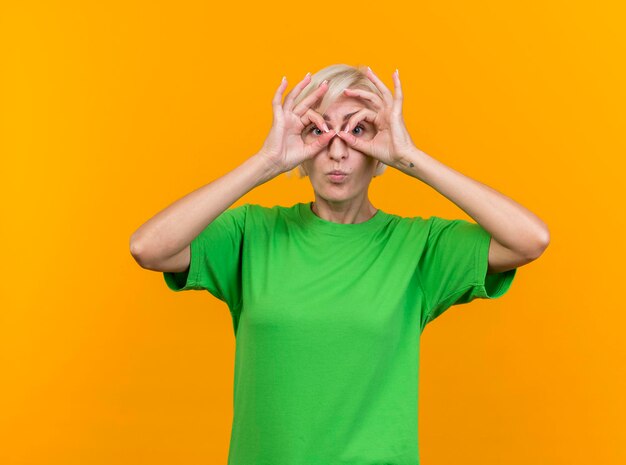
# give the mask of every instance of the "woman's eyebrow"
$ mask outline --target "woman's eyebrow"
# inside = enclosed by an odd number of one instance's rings
[[[357,109],[357,111],[344,115],[344,116],[343,120],[345,121],[351,117],[353,115],[359,111]],[[324,120],[329,121],[329,118],[327,114],[325,113],[321,116],[323,116]]]

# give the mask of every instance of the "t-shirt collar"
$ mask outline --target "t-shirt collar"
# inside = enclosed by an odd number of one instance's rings
[[[312,202],[298,203],[298,213],[302,222],[305,227],[309,227],[322,232],[326,232],[338,235],[346,235],[348,236],[362,233],[371,232],[377,229],[387,221],[387,214],[379,209],[370,219],[360,223],[349,224],[337,223],[323,219],[315,214],[311,208]]]

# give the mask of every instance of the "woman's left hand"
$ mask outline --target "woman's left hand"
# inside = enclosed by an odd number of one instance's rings
[[[360,97],[371,103],[376,111],[366,108],[359,111],[350,118],[345,129],[338,134],[349,146],[390,166],[394,166],[406,155],[416,148],[405,126],[402,114],[402,108],[403,98],[398,71],[393,73],[395,96],[374,73],[368,66],[366,74],[383,96],[382,100],[376,93],[360,89],[345,89],[344,94],[349,97]],[[352,128],[357,126],[359,122],[365,120],[376,126],[377,134],[370,140],[366,140],[356,137],[350,132]]]

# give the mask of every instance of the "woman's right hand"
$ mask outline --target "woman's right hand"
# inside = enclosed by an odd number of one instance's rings
[[[281,106],[282,95],[287,85],[287,81],[284,77],[272,100],[273,118],[272,127],[259,153],[264,158],[281,173],[291,170],[306,160],[312,158],[326,146],[336,133],[329,130],[322,116],[310,107],[321,98],[328,88],[327,81],[322,82],[318,88],[294,107],[294,101],[310,81],[310,73],[307,73],[304,79],[287,94],[285,101]],[[325,132],[310,143],[304,143],[302,131],[312,123]]]

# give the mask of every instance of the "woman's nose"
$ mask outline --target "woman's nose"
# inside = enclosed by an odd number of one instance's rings
[[[348,150],[346,142],[337,135],[336,135],[329,141],[328,152],[329,156],[333,159],[339,159],[347,157]]]

